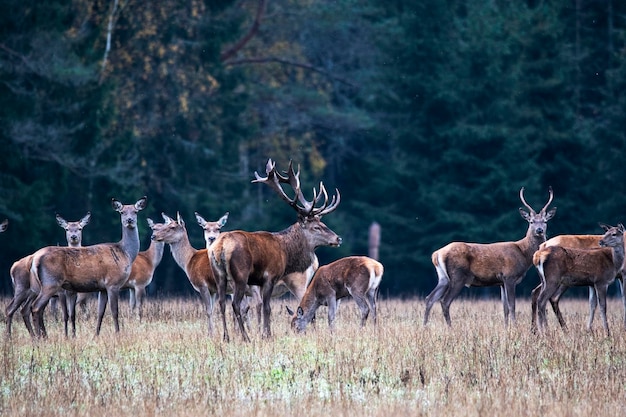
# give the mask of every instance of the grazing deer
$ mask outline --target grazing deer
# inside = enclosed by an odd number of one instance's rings
[[[424,318],[424,326],[428,322],[430,311],[435,302],[440,300],[444,317],[449,327],[451,323],[449,311],[451,303],[459,294],[464,286],[471,287],[500,286],[504,313],[505,325],[508,325],[509,313],[513,322],[515,321],[515,287],[521,281],[532,264],[532,256],[546,238],[547,222],[555,216],[556,208],[546,212],[553,199],[553,190],[549,188],[549,200],[537,214],[524,199],[524,187],[520,191],[520,199],[529,212],[519,209],[520,214],[529,224],[525,238],[514,242],[500,242],[487,244],[454,242],[432,253],[432,260],[438,275],[438,285],[426,298],[426,306]]]
[[[33,304],[32,311],[37,329],[36,333],[41,336],[40,319],[50,298],[62,288],[76,292],[100,292],[98,310],[98,318],[95,335],[99,335],[108,299],[110,301],[115,330],[119,333],[118,303],[120,290],[126,283],[130,274],[132,264],[138,254],[140,245],[137,224],[137,213],[145,208],[147,199],[143,197],[133,204],[124,205],[113,198],[112,207],[120,213],[122,228],[122,239],[115,243],[105,243],[77,248],[73,248],[49,246],[41,249],[34,254],[31,269],[31,283],[40,286],[41,290]]]
[[[307,325],[314,318],[316,310],[322,305],[328,305],[328,325],[332,330],[338,305],[336,301],[351,295],[361,312],[361,326],[364,326],[371,309],[374,324],[377,320],[377,309],[376,304],[378,291],[384,270],[382,263],[365,256],[349,256],[320,267],[313,277],[295,313],[288,308],[289,312],[292,316],[291,327],[298,332],[304,331]]]
[[[248,285],[260,286],[263,306],[263,337],[271,337],[270,318],[271,311],[270,302],[275,284],[281,279],[285,282],[289,282],[291,276],[311,276],[313,270],[318,264],[315,249],[320,246],[339,246],[342,239],[321,221],[321,217],[335,210],[340,202],[340,195],[338,189],[330,202],[324,185],[320,182],[319,193],[313,189],[313,200],[309,202],[304,198],[300,186],[299,172],[295,174],[291,161],[286,176],[276,172],[275,164],[270,158],[266,166],[266,177],[262,178],[256,171],[254,183],[263,183],[269,186],[298,213],[298,221],[281,232],[257,232],[233,231],[222,233],[211,247],[208,253],[216,280],[223,325],[223,339],[229,341],[225,312],[225,305],[227,284],[233,283],[233,296],[232,307],[244,341],[250,340],[245,329],[241,312],[241,303]],[[282,188],[281,183],[289,184],[295,193],[294,199],[290,198]],[[320,207],[315,206],[324,198]]]
[[[605,233],[599,242],[600,249],[581,249],[558,246],[549,246],[539,250],[533,255],[533,262],[537,269],[541,279],[541,289],[532,309],[537,311],[539,328],[545,329],[547,325],[546,312],[546,303],[552,298],[563,293],[566,288],[574,286],[592,286],[596,293],[604,328],[607,336],[610,335],[606,314],[606,301],[607,289],[621,270],[624,262],[624,226],[620,224],[614,227],[602,225]],[[590,331],[593,317],[589,317],[588,327]],[[561,318],[559,322],[563,328],[565,323]]]
[[[33,255],[31,254],[14,262],[10,270],[10,273],[14,290],[14,296],[6,309],[6,314],[7,334],[10,335],[13,315],[21,305],[21,314],[26,327],[33,337],[34,333],[31,321],[31,313],[30,308],[38,292],[31,291],[30,272],[32,263]],[[90,221],[90,214],[89,212],[78,221],[69,222],[64,219],[58,214],[56,214],[57,223],[66,231],[66,238],[68,243],[68,247],[81,247],[82,243],[82,230]],[[58,296],[60,296],[63,307],[63,315],[66,337],[68,334],[68,317],[64,291],[60,291]],[[42,331],[45,335],[45,328],[41,321]]]
[[[540,245],[540,249],[550,246],[559,246],[567,248],[588,249],[596,249],[600,247],[599,243],[604,235],[560,235],[552,238]],[[553,310],[562,328],[567,328],[566,324],[559,307],[559,300],[568,287],[561,287],[549,300]],[[594,318],[597,305],[597,295],[594,287],[589,286],[589,315],[588,328],[591,328]],[[537,305],[537,298],[541,290],[541,283],[533,289],[531,298],[532,312],[531,328],[536,331]],[[623,276],[621,270],[616,277],[620,290],[624,312],[623,326],[626,328],[626,295],[624,290]],[[626,233],[624,237],[626,240]]]
[[[184,221],[177,212],[177,221],[162,213],[165,222],[161,227],[153,229],[152,240],[169,244],[173,258],[181,269],[185,272],[192,286],[200,295],[206,310],[208,322],[208,332],[212,335],[212,313],[217,287],[207,254],[207,249],[195,249],[190,243]],[[228,213],[215,222],[208,222],[196,213],[196,217],[200,225],[204,230],[205,241],[209,246],[220,233],[220,229],[227,223]]]

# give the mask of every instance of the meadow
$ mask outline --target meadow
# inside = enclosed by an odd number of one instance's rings
[[[500,300],[459,299],[451,306],[453,328],[445,327],[439,305],[434,308],[428,328],[422,327],[423,299],[379,300],[379,325],[359,328],[356,307],[351,301],[342,302],[334,333],[328,330],[325,307],[318,309],[318,323],[299,336],[291,331],[284,305],[295,306],[292,300],[273,301],[272,339],[262,339],[253,317],[250,343],[245,344],[231,326],[231,343],[222,342],[219,313],[214,316],[214,335],[207,335],[206,317],[198,298],[148,300],[142,322],[129,312],[128,302],[121,303],[121,332],[115,335],[109,310],[105,316],[101,336],[95,337],[95,302],[87,319],[79,312],[77,338],[64,338],[61,323],[47,314],[48,339],[32,341],[16,313],[13,336],[8,340],[1,324],[0,416],[195,416],[206,415],[235,416],[379,416],[408,415],[449,416],[538,415],[545,416],[616,415],[626,412],[626,333],[621,326],[623,310],[618,299],[610,299],[608,309],[612,335],[606,338],[597,316],[593,332],[586,331],[587,301],[563,298],[561,306],[570,329],[563,333],[549,311],[549,329],[544,335],[530,333],[530,301],[518,300],[518,322],[505,329]]]

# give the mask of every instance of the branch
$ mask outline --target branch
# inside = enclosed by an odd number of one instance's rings
[[[107,28],[107,34],[106,45],[103,59],[102,63],[102,67],[100,77],[100,84],[104,80],[105,72],[109,54],[111,47],[111,40],[114,24],[115,18],[118,8],[118,0],[114,0],[113,5],[109,19],[109,22]]]
[[[230,66],[250,64],[278,63],[298,67],[319,73],[331,79],[333,79],[354,88],[359,88],[354,83],[342,77],[337,76],[330,73],[329,72],[309,64],[293,61],[287,59],[274,57],[266,57],[264,58],[245,58],[231,61],[225,64],[225,66]]]
[[[237,42],[231,47],[225,51],[220,55],[220,59],[223,63],[236,54],[239,50],[243,48],[252,37],[257,33],[260,26],[263,15],[265,8],[266,0],[258,0],[258,6],[256,15],[252,26],[246,35],[244,36]]]

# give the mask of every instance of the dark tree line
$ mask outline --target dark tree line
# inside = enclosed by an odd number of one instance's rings
[[[564,233],[600,233],[597,222],[624,222],[624,184],[626,53],[626,4],[612,0],[485,2],[424,0],[417,2],[369,0],[298,2],[291,0],[193,1],[79,0],[24,1],[6,0],[0,6],[0,216],[9,218],[9,229],[0,236],[0,292],[10,293],[9,267],[15,260],[43,246],[65,243],[53,214],[75,221],[91,210],[93,219],[83,232],[85,245],[120,239],[120,227],[109,203],[112,196],[126,202],[148,195],[147,216],[161,222],[160,213],[184,216],[194,247],[204,246],[200,228],[195,226],[193,211],[213,220],[230,211],[228,229],[281,230],[293,222],[296,214],[267,190],[252,183],[254,170],[261,171],[269,157],[285,168],[289,160],[300,164],[306,193],[320,181],[341,191],[342,205],[324,221],[345,239],[340,249],[321,248],[318,253],[323,264],[349,254],[368,254],[368,226],[375,221],[381,225],[380,259],[386,268],[382,294],[403,295],[421,294],[432,289],[437,279],[429,259],[432,251],[454,240],[485,242],[521,239],[527,226],[518,214],[520,186],[532,205],[541,205],[552,185],[558,212],[548,229],[549,236]],[[155,279],[155,290],[166,293],[191,291],[185,277],[166,253]],[[143,248],[148,246],[148,226],[140,219]],[[537,283],[535,276],[521,285],[526,292]]]

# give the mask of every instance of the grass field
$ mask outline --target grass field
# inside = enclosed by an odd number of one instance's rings
[[[533,415],[550,416],[619,415],[626,411],[626,333],[621,325],[622,308],[617,299],[610,300],[609,311],[612,337],[605,337],[597,316],[593,334],[586,331],[587,302],[563,299],[561,306],[570,329],[566,334],[559,329],[551,311],[549,332],[536,336],[529,331],[530,307],[528,300],[518,300],[518,324],[504,329],[500,301],[457,300],[452,307],[453,328],[445,327],[438,304],[427,329],[422,326],[423,300],[380,300],[379,325],[359,328],[356,308],[350,300],[341,304],[334,334],[329,333],[324,308],[319,309],[317,326],[298,336],[290,331],[283,301],[273,302],[273,339],[263,340],[255,325],[250,333],[253,342],[245,344],[231,328],[231,343],[222,343],[219,314],[214,315],[214,336],[207,336],[205,316],[198,299],[149,300],[142,323],[130,314],[127,303],[122,303],[121,332],[116,336],[108,310],[100,337],[95,337],[95,304],[89,318],[79,317],[76,339],[64,339],[61,324],[47,315],[48,340],[31,341],[17,313],[12,338],[8,340],[1,325],[2,349],[0,379],[0,416],[197,416],[206,415],[235,416],[384,416],[399,415],[458,416]]]

